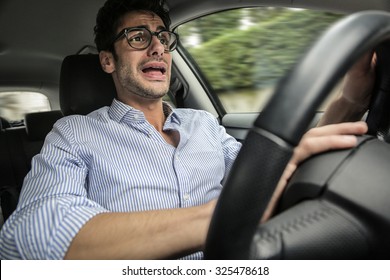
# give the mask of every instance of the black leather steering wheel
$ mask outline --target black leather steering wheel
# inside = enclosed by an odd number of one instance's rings
[[[390,145],[371,136],[360,137],[358,147],[348,150],[326,153],[317,156],[306,162],[298,169],[286,191],[276,216],[266,223],[259,225],[259,221],[282,173],[292,154],[293,150],[307,129],[318,108],[330,91],[359,57],[369,50],[390,38],[390,14],[377,11],[365,11],[346,17],[330,28],[279,84],[272,99],[255,122],[244,143],[218,201],[211,223],[206,243],[205,259],[324,259],[389,258],[390,241],[386,234],[390,228],[390,171]]]

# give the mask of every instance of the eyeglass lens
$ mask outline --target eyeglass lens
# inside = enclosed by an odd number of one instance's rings
[[[129,42],[130,46],[131,46],[136,49],[142,49],[146,48],[150,45],[152,38],[153,35],[156,35],[157,37],[164,46],[165,51],[171,51],[175,48],[176,44],[176,36],[172,33],[168,31],[162,31],[155,33],[152,34],[151,31],[141,28],[140,29],[130,30],[128,30],[126,34],[128,42]]]

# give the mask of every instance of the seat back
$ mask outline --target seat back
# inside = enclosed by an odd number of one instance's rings
[[[60,77],[60,103],[61,111],[66,115],[78,114],[85,115],[104,106],[110,106],[116,95],[116,90],[111,75],[104,72],[101,67],[98,55],[90,54],[85,55],[72,55],[68,56],[63,60]]]
[[[55,110],[53,111],[38,112],[30,113],[26,114],[24,120],[26,132],[28,138],[30,142],[38,142],[42,144],[48,133],[52,130],[54,123],[58,120],[63,117],[63,113],[59,110]]]
[[[63,116],[62,111],[49,111],[45,112],[30,113],[25,115],[25,126],[21,127],[9,128],[0,131],[0,168],[1,172],[0,181],[0,190],[1,208],[4,222],[15,208],[16,204],[23,182],[24,178],[31,168],[31,161],[34,156],[40,152],[46,136],[50,131],[57,120]]]
[[[3,130],[7,128],[11,127],[11,126],[7,119],[4,119],[6,118],[0,116],[0,130]]]

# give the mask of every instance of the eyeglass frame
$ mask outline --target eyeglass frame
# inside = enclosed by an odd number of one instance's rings
[[[179,35],[175,32],[164,29],[157,31],[154,32],[143,26],[138,26],[136,27],[128,27],[121,30],[115,37],[110,44],[112,48],[114,44],[115,43],[123,37],[125,37],[127,42],[129,46],[137,50],[144,50],[148,48],[151,45],[153,36],[155,36],[159,39],[159,34],[163,32],[167,32],[176,37],[176,41],[173,48],[169,50],[166,50],[164,45],[164,52],[168,53],[173,51],[176,49],[178,41],[179,41]],[[130,31],[134,31],[136,30],[144,30],[150,33],[151,34],[149,42],[146,47],[138,48],[132,46],[127,36],[127,35]]]

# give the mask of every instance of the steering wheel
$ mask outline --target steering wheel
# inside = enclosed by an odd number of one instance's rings
[[[390,37],[390,14],[377,11],[365,11],[348,16],[331,27],[279,84],[271,100],[255,122],[244,143],[236,160],[221,194],[212,218],[206,242],[205,259],[325,259],[388,258],[390,253],[390,240],[387,235],[390,229],[390,184],[390,145],[372,136],[360,136],[358,146],[352,149],[330,152],[315,156],[301,165],[287,187],[275,216],[266,223],[259,225],[260,219],[287,164],[293,153],[294,149],[307,129],[317,109],[331,90],[358,58]]]

